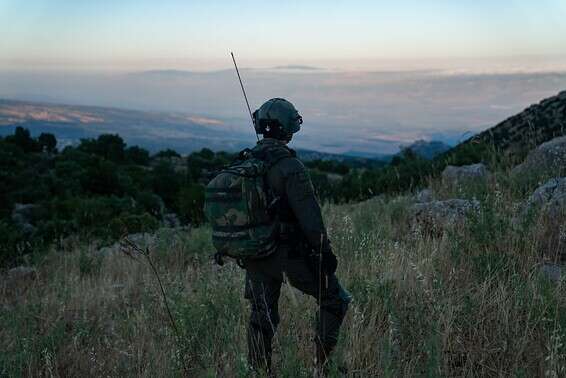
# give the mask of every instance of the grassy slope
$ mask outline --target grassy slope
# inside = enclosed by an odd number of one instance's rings
[[[355,298],[343,328],[336,356],[359,376],[543,376],[564,376],[566,363],[566,300],[564,283],[552,284],[539,275],[537,267],[548,229],[542,218],[533,217],[513,228],[510,221],[524,195],[507,173],[499,173],[486,183],[463,190],[445,188],[438,182],[431,183],[437,197],[476,197],[482,201],[482,212],[464,225],[435,238],[408,226],[408,197],[374,199],[359,205],[325,206],[325,216],[333,243],[341,262],[338,275]],[[0,287],[0,376],[182,376],[181,356],[191,369],[190,376],[246,376],[245,330],[249,306],[243,298],[243,272],[233,263],[219,269],[210,262],[209,229],[203,228],[179,236],[166,231],[160,232],[160,244],[152,253],[165,283],[182,334],[180,345],[175,343],[153,276],[147,267],[123,255],[95,258],[89,247],[71,242],[62,250],[51,252],[40,266],[37,280],[11,288],[4,280]],[[309,376],[312,351],[312,325],[317,308],[314,301],[285,286],[280,304],[282,320],[275,342],[275,363],[281,377]]]

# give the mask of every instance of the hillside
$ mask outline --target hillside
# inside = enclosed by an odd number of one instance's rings
[[[3,235],[0,239],[0,260],[10,265],[20,261],[32,247],[45,249],[55,240],[78,232],[85,237],[105,238],[109,242],[119,237],[124,227],[131,231],[153,230],[172,215],[184,223],[198,224],[202,219],[203,188],[214,172],[233,158],[230,154],[204,149],[183,157],[173,150],[167,150],[152,156],[150,152],[136,146],[127,146],[121,136],[102,133],[95,139],[87,138],[72,146],[60,146],[59,137],[43,132],[34,138],[28,130],[20,126],[14,134],[0,139],[0,229]],[[338,204],[365,200],[379,194],[394,195],[424,187],[449,164],[458,165],[485,162],[490,169],[508,168],[519,162],[533,140],[545,140],[565,131],[557,126],[565,122],[566,91],[557,96],[547,99],[470,140],[461,144],[429,161],[410,148],[395,156],[387,166],[377,160],[299,150],[299,156],[305,160],[320,201]],[[94,108],[43,106],[15,103],[1,103],[0,111],[8,125],[36,122],[73,130],[95,130],[100,133],[117,125],[118,129],[150,115],[144,113]],[[25,222],[16,222],[16,207],[27,213]],[[524,150],[511,160],[503,158],[510,152]],[[530,138],[530,132],[536,132],[537,138]],[[178,122],[178,115],[168,118]],[[222,132],[213,130],[219,139]]]
[[[119,136],[105,134],[57,152],[55,136],[44,133],[35,138],[21,126],[14,134],[0,139],[0,257],[5,268],[0,269],[0,376],[197,376],[247,377],[251,374],[244,360],[248,303],[242,296],[244,272],[232,262],[221,268],[212,264],[211,230],[202,220],[202,185],[213,171],[229,161],[231,155],[205,149],[183,158],[170,149],[153,155],[137,146],[128,146]],[[561,377],[566,371],[566,297],[563,284],[566,241],[563,228],[566,221],[566,178],[558,179],[563,165],[545,171],[530,165],[529,181],[506,165],[497,163],[496,156],[525,143],[526,134],[516,131],[514,140],[485,154],[481,144],[468,142],[454,149],[461,160],[488,159],[489,173],[470,181],[450,182],[435,173],[451,152],[430,162],[409,150],[394,158],[389,166],[377,169],[356,169],[320,159],[308,162],[318,194],[327,199],[323,216],[340,263],[337,274],[354,297],[336,349],[336,363],[347,366],[351,376],[546,376]],[[312,364],[312,323],[317,310],[315,302],[284,285],[280,304],[281,322],[275,341],[274,365],[283,377],[309,376]],[[561,94],[556,105],[539,109],[538,118],[531,122],[541,135],[551,135],[549,115],[564,102]],[[178,332],[173,331],[148,257],[160,276]],[[141,247],[147,256],[123,247],[124,235]],[[324,170],[341,171],[339,179],[329,179]],[[409,191],[426,186],[428,190],[415,196]],[[370,198],[362,203],[335,204]],[[331,376],[340,376],[334,364]]]
[[[407,146],[403,146],[403,148],[409,149],[419,156],[429,160],[434,158],[439,155],[451,149],[449,145],[439,141],[431,141],[419,140]]]
[[[510,171],[496,171],[492,179],[459,189],[445,186],[440,179],[431,183],[433,197],[441,201],[459,198],[478,201],[478,209],[463,222],[454,222],[445,229],[432,233],[424,227],[414,225],[411,210],[415,200],[410,196],[381,197],[360,204],[324,207],[324,217],[340,263],[337,274],[354,298],[342,329],[335,357],[337,364],[348,367],[351,377],[480,376],[562,376],[566,368],[566,349],[562,341],[566,338],[566,303],[563,280],[554,282],[543,273],[543,254],[549,253],[547,241],[552,223],[538,212],[515,224],[510,221],[520,215],[518,205],[528,200],[514,184]],[[131,236],[141,247],[147,247],[165,288],[169,305],[179,330],[179,339],[170,327],[156,280],[143,255],[122,253],[117,245],[107,248],[72,237],[55,246],[44,258],[30,260],[31,266],[0,275],[0,350],[0,374],[4,376],[201,376],[248,377],[251,373],[246,365],[246,330],[249,305],[243,296],[244,271],[232,262],[220,268],[211,262],[210,228],[204,226],[187,229],[163,228],[150,235]],[[318,309],[314,301],[284,284],[279,305],[282,320],[274,341],[274,367],[281,377],[311,377],[313,346],[313,320]],[[331,377],[341,376],[333,364]]]
[[[533,104],[523,111],[476,135],[452,149],[450,154],[456,154],[474,144],[479,144],[488,145],[508,155],[524,155],[526,151],[554,138],[566,134],[566,91],[563,91],[555,96],[544,99],[537,104]]]

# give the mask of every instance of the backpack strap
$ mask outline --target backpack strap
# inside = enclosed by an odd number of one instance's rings
[[[274,146],[261,149],[252,149],[250,152],[254,158],[261,160],[266,164],[268,171],[276,164],[280,161],[287,158],[295,157],[296,155],[295,151],[285,146]],[[269,184],[268,185],[267,175],[264,175],[263,180],[266,191],[269,199],[268,212],[279,222],[279,211],[281,204],[281,196],[276,196]]]

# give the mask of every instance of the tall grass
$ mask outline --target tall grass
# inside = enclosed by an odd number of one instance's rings
[[[546,376],[557,377],[566,375],[566,297],[564,282],[550,282],[538,272],[544,257],[546,222],[538,214],[520,222],[512,222],[520,212],[519,202],[532,187],[520,190],[507,172],[498,173],[482,184],[463,189],[443,187],[439,182],[431,183],[437,198],[465,197],[479,200],[482,208],[465,223],[434,236],[411,226],[409,216],[410,196],[380,197],[355,205],[325,206],[324,214],[335,250],[340,260],[338,276],[354,298],[341,333],[335,357],[338,364],[346,365],[351,376],[411,377],[416,376]],[[180,340],[175,340],[153,276],[149,268],[118,254],[98,256],[92,247],[71,241],[61,250],[53,250],[38,267],[38,276],[34,281],[15,284],[4,278],[0,287],[0,376],[183,376],[183,365],[187,365],[191,376],[216,377],[249,377],[246,361],[245,333],[249,307],[243,296],[243,271],[234,264],[218,267],[211,262],[210,229],[203,227],[184,234],[162,229],[151,253],[166,287],[169,303],[180,330]],[[280,303],[281,325],[274,341],[274,365],[280,377],[310,376],[313,351],[313,325],[317,308],[311,299],[285,285]]]

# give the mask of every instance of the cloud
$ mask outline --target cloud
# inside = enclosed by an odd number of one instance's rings
[[[389,142],[404,143],[410,143],[414,142],[418,140],[428,140],[429,138],[420,132],[403,132],[405,133],[392,134],[380,133],[376,133],[368,136],[368,139],[375,141]]]
[[[188,120],[197,124],[211,126],[218,125],[222,125],[225,123],[224,122],[218,119],[211,118],[199,116],[191,116],[187,117]]]

